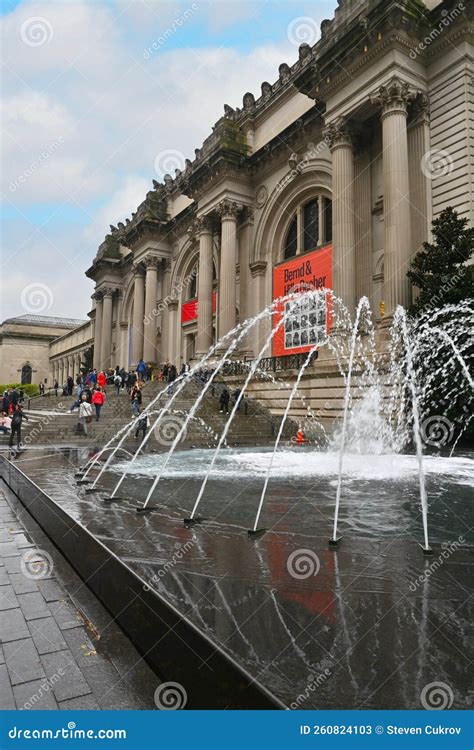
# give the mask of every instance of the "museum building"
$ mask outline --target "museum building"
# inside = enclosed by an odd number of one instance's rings
[[[410,306],[413,292],[406,275],[412,257],[429,237],[432,220],[448,205],[473,222],[474,144],[473,109],[474,88],[473,3],[408,0],[339,0],[333,19],[321,22],[321,37],[315,45],[301,44],[296,62],[280,64],[276,81],[262,83],[260,94],[245,93],[240,107],[224,106],[224,112],[200,148],[160,182],[153,180],[152,188],[129,217],[112,225],[86,274],[95,283],[90,321],[50,344],[50,377],[63,380],[88,353],[95,367],[134,366],[140,358],[153,363],[193,361],[239,322],[254,316],[295,283],[333,289],[352,313],[361,295],[369,297],[375,321],[384,326],[398,304]],[[310,326],[305,334],[276,336],[265,357],[307,352],[316,336]],[[258,354],[270,329],[268,319],[250,332],[239,348],[240,355],[250,359]]]

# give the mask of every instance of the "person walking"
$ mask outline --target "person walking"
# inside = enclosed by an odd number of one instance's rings
[[[15,411],[17,404],[18,406],[20,396],[18,390],[14,387],[10,395],[12,407],[12,410]]]
[[[67,395],[71,396],[73,392],[74,382],[73,378],[70,374],[67,378]]]
[[[79,410],[79,421],[80,427],[86,436],[88,435],[88,425],[92,420],[92,416],[93,412],[92,405],[87,401],[87,397],[85,393],[83,393],[81,398],[81,402]]]
[[[114,375],[114,385],[116,389],[117,396],[120,395],[120,391],[122,386],[122,378],[119,371],[117,369]]]
[[[53,387],[56,399],[58,396],[58,392],[59,384],[57,379],[55,379]]]
[[[105,394],[99,385],[93,392],[91,402],[95,406],[96,418],[97,423],[100,418],[101,409],[105,401]]]
[[[147,376],[147,367],[143,359],[141,357],[136,368],[137,373],[140,380],[145,381]]]
[[[142,432],[142,441],[145,438],[148,425],[148,416],[145,414],[139,418],[136,424],[135,439],[139,439],[139,433]]]
[[[28,422],[28,418],[23,412],[21,404],[17,404],[13,413],[11,420],[11,430],[9,442],[9,447],[13,448],[14,439],[16,434],[17,440],[17,452],[20,451],[21,437],[21,431],[23,419],[27,420]]]
[[[227,388],[225,386],[221,394],[219,402],[220,404],[220,413],[228,413],[229,402],[230,398],[230,394]]]
[[[75,400],[71,405],[69,411],[71,414],[75,408],[79,408],[81,403],[81,397],[83,392],[83,388],[81,384],[79,384],[75,386]]]
[[[105,389],[107,380],[106,376],[104,371],[100,371],[97,376],[97,385],[103,390]]]
[[[142,402],[142,394],[140,388],[137,383],[132,389],[130,399],[131,397],[132,417],[138,417],[140,413],[140,410]]]
[[[174,391],[174,381],[176,380],[177,376],[177,371],[176,366],[173,364],[169,366],[167,380],[168,378],[168,395],[172,395]]]

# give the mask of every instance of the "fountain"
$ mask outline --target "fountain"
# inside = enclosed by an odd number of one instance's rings
[[[333,353],[336,365],[344,380],[344,396],[341,422],[326,445],[326,453],[316,452],[318,457],[337,455],[336,483],[332,532],[328,545],[335,549],[340,542],[339,523],[347,459],[352,464],[354,455],[368,456],[401,455],[408,444],[413,443],[418,467],[418,482],[423,534],[422,553],[431,554],[428,529],[428,504],[423,447],[423,423],[436,381],[452,371],[455,361],[471,391],[474,384],[468,368],[469,345],[459,334],[450,316],[457,312],[450,307],[412,322],[401,307],[396,309],[390,332],[390,343],[377,349],[368,298],[359,300],[353,324],[346,309],[330,290],[294,291],[265,308],[259,315],[240,324],[213,347],[206,356],[176,381],[173,395],[165,388],[151,401],[144,413],[154,417],[151,427],[129,461],[125,462],[112,492],[102,500],[107,503],[127,498],[118,494],[124,482],[140,463],[144,448],[181,393],[193,383],[196,372],[208,363],[214,367],[211,376],[202,386],[162,461],[155,460],[157,468],[142,505],[135,508],[139,514],[161,509],[165,505],[151,504],[154,492],[173,464],[179,444],[210,390],[223,374],[228,363],[234,360],[239,344],[254,326],[284,310],[270,330],[256,358],[249,364],[240,392],[223,427],[204,474],[190,514],[183,519],[187,526],[204,521],[197,513],[214,469],[219,464],[221,452],[242,399],[278,331],[293,317],[298,306],[330,297],[332,327],[308,349],[290,390],[269,459],[264,471],[264,480],[253,525],[247,531],[249,536],[260,535],[265,531],[259,524],[272,473],[278,461],[282,435],[303,377],[317,350],[323,346]],[[88,492],[100,490],[99,480],[110,470],[115,470],[114,462],[125,449],[124,444],[136,424],[132,419],[84,466],[78,483],[90,483],[89,477],[103,455],[109,454]],[[436,369],[432,346],[435,340],[449,348],[454,356]],[[418,370],[419,356],[433,365],[430,375],[421,382]],[[472,316],[472,310],[467,302],[460,307],[465,320]],[[321,427],[318,415],[311,412],[310,424]],[[450,399],[457,386],[449,381],[446,392]],[[169,398],[160,408],[160,399]]]

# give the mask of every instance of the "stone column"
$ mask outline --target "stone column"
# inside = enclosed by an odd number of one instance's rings
[[[267,262],[263,260],[258,260],[250,263],[250,271],[251,275],[253,292],[252,296],[253,300],[253,308],[252,315],[254,316],[261,312],[266,305],[265,294],[265,289]],[[258,354],[263,346],[265,339],[270,332],[271,323],[268,319],[264,319],[254,326],[249,333],[247,339],[254,356]],[[271,356],[270,350],[265,356]]]
[[[59,380],[59,385],[62,387],[64,384],[66,379],[65,372],[66,369],[65,364],[65,360],[63,357],[61,360],[60,374],[61,376]]]
[[[407,108],[409,97],[409,85],[395,76],[387,85],[380,87],[378,94],[372,100],[382,106],[383,174],[384,194],[383,198],[384,214],[384,275],[385,321],[389,322],[398,304],[408,307],[411,302],[411,287],[406,275],[408,270],[411,251],[411,228],[407,131]]]
[[[171,264],[171,260],[168,258],[163,260],[162,277],[162,295],[160,307],[161,307],[161,347],[163,360],[170,360],[169,343],[169,312],[167,303],[170,291]]]
[[[240,323],[248,320],[253,314],[251,294],[251,276],[249,264],[250,262],[251,242],[254,218],[253,210],[247,206],[243,212],[241,228],[239,234],[239,281]],[[251,339],[245,335],[239,348],[241,350],[247,350],[251,355]]]
[[[430,241],[432,216],[432,180],[434,175],[426,166],[426,156],[430,151],[430,122],[429,99],[425,94],[418,94],[411,108],[407,134],[408,144],[410,194],[411,216],[411,249],[414,254],[420,250],[424,241]]]
[[[352,316],[356,305],[355,272],[355,224],[354,201],[354,166],[353,145],[348,123],[344,117],[336,122],[329,125],[325,132],[332,155],[333,225],[333,288],[336,296],[340,297]]]
[[[213,340],[213,314],[212,303],[213,269],[213,229],[211,217],[202,217],[197,223],[196,229],[199,236],[199,260],[198,283],[198,307],[196,353],[197,358],[204,356],[212,346]]]
[[[96,370],[100,368],[101,350],[102,322],[103,306],[103,302],[101,293],[97,292],[93,295],[96,301],[95,316],[94,343],[93,366]]]
[[[136,366],[139,360],[143,355],[144,318],[145,292],[145,280],[143,270],[141,266],[134,266],[134,293],[132,329],[132,365]]]
[[[105,287],[103,290],[103,307],[102,322],[101,345],[101,358],[100,367],[104,369],[110,366],[111,347],[112,339],[112,308],[113,304],[112,299],[114,290],[110,287]]]
[[[235,327],[236,295],[236,273],[237,251],[237,215],[240,207],[234,202],[223,200],[217,209],[221,217],[221,248],[219,282],[219,339]]]
[[[146,270],[145,293],[144,341],[143,348],[143,357],[146,363],[156,363],[156,309],[157,297],[158,275],[158,267],[160,263],[160,259],[155,256],[148,256],[144,262]]]
[[[177,339],[180,332],[178,325],[178,311],[179,303],[177,299],[168,299],[168,354],[170,363],[178,366],[176,360],[178,352],[178,344]]]

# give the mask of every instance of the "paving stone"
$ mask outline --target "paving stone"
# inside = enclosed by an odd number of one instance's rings
[[[30,635],[24,616],[20,608],[9,610],[0,613],[0,641],[5,644],[7,642],[29,637]]]
[[[2,542],[0,545],[0,557],[5,558],[12,557],[20,555],[20,552],[15,543],[16,542]]]
[[[14,641],[4,644],[4,651],[6,664],[10,678],[11,684],[15,685],[45,677],[45,672],[32,638],[29,638],[18,641]]]
[[[0,529],[0,543],[13,541],[13,537],[9,529],[7,527],[5,528]]]
[[[10,609],[17,608],[19,604],[11,583],[0,587],[0,611],[8,610]]]
[[[22,573],[12,573],[9,577],[14,590],[16,594],[32,593],[38,591],[38,585],[36,581],[27,577]]]
[[[92,664],[102,661],[105,657],[97,653],[95,646],[90,639],[89,636],[84,628],[76,628],[63,631],[64,638],[79,667],[84,670],[85,675],[88,667]]]
[[[95,697],[91,694],[83,696],[63,701],[58,704],[59,709],[64,710],[101,710],[100,706]]]
[[[4,566],[0,567],[0,586],[3,586],[10,583],[10,580],[8,575]]]
[[[39,591],[33,593],[29,593],[18,595],[18,601],[26,620],[30,620],[42,618],[49,616],[50,612],[42,595]]]
[[[38,587],[42,594],[44,598],[47,602],[63,600],[65,596],[64,590],[60,587],[56,580],[52,579],[42,579],[37,582]]]
[[[60,675],[61,679],[54,682],[53,687],[54,694],[57,701],[65,700],[89,694],[91,690],[81,671],[75,662],[70,650],[65,650],[49,654],[46,654],[41,657],[48,679],[54,681],[53,675]]]
[[[28,626],[37,649],[40,654],[50,653],[56,651],[66,649],[68,645],[63,637],[62,633],[53,617],[50,616],[45,618],[32,620],[28,622]]]
[[[20,549],[29,547],[34,546],[33,543],[24,532],[20,532],[15,534],[14,539],[16,546]]]
[[[11,710],[16,708],[14,697],[7,670],[6,665],[0,665],[0,710]]]
[[[103,662],[91,666],[83,672],[87,676],[87,680],[102,709],[132,710],[144,708],[138,698],[130,687],[119,674],[113,665]]]
[[[13,557],[8,557],[4,558],[5,568],[8,574],[19,573],[23,574],[21,568],[21,563],[22,557],[20,555]]]
[[[62,630],[85,625],[84,622],[78,611],[68,602],[64,601],[54,601],[49,603],[49,608],[59,626]]]
[[[15,699],[18,710],[58,710],[58,705],[55,699],[51,684],[46,679],[29,682],[14,686],[13,689]]]

